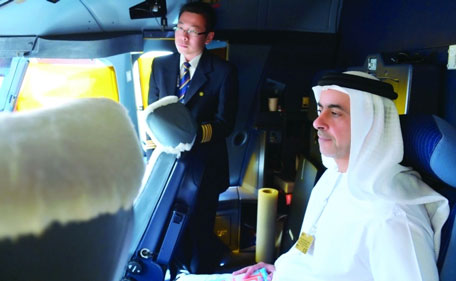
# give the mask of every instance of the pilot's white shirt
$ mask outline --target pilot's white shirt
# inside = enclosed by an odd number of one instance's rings
[[[306,254],[294,247],[284,254],[275,262],[276,270],[273,277],[273,281],[311,281],[315,280],[322,281],[366,281],[370,280],[381,281],[399,280],[404,281],[438,281],[438,276],[433,241],[433,231],[425,207],[421,205],[402,205],[385,201],[369,202],[356,199],[349,191],[345,175],[328,169],[322,179],[329,182],[325,185],[321,185],[313,190],[302,226],[302,231],[308,233],[315,223],[314,243]],[[342,177],[334,190],[335,183],[338,176]]]

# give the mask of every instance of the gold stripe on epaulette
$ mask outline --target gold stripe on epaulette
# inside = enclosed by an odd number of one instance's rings
[[[208,142],[211,141],[212,135],[212,128],[211,124],[206,124],[208,125],[208,129],[209,133],[208,131],[208,136],[207,140]]]
[[[212,128],[211,124],[205,124],[201,125],[202,130],[202,134],[201,143],[209,142],[211,140],[212,136]]]
[[[147,150],[151,149],[155,149],[156,148],[156,144],[151,140],[146,140],[145,145],[145,149]]]
[[[206,126],[204,123],[202,126],[201,124],[202,132],[201,143],[207,142],[205,140],[207,133]]]
[[[206,134],[204,142],[208,142],[210,139],[210,128],[209,124],[205,124],[206,130]]]

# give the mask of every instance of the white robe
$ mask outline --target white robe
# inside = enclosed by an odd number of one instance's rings
[[[294,247],[280,257],[275,263],[276,269],[273,281],[290,281],[335,280],[366,281],[370,280],[381,281],[399,280],[404,281],[429,281],[438,280],[438,275],[434,250],[434,235],[428,215],[424,205],[403,205],[383,200],[372,201],[360,200],[353,196],[348,187],[347,178],[344,174],[330,197],[331,190],[340,174],[336,171],[328,169],[312,193],[302,227],[302,231],[308,233],[321,213],[316,225],[315,238],[314,242],[308,253],[304,254]],[[328,197],[326,208],[324,202]]]
[[[436,263],[436,258],[434,248],[434,234],[428,214],[424,204],[402,204],[384,200],[371,201],[357,199],[348,188],[347,176],[329,168],[322,177],[312,193],[302,227],[301,231],[309,233],[316,221],[315,240],[308,253],[304,254],[293,246],[288,252],[280,256],[275,263],[276,269],[272,281],[390,281],[394,280],[403,281],[439,281]],[[225,274],[221,275],[192,275],[186,276],[178,281],[232,281],[234,276]],[[435,197],[442,197],[433,191],[429,190]],[[405,174],[404,177],[415,177],[413,174]],[[410,184],[414,186],[415,180],[410,178]],[[338,177],[341,176],[339,183],[335,187]]]

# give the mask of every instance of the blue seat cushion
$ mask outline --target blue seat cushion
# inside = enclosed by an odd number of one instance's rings
[[[401,125],[404,144],[404,159],[403,164],[414,167],[424,178],[435,178],[453,187],[456,187],[456,173],[454,173],[454,167],[456,167],[456,130],[446,121],[434,115],[414,115],[416,116],[403,115],[401,118]]]
[[[456,129],[444,120],[436,116],[430,115],[403,115],[401,118],[401,125],[404,144],[404,159],[402,165],[411,166],[420,173],[424,181],[447,198],[450,205],[450,215],[442,230],[440,254],[437,263],[441,281],[448,281],[453,280],[456,273],[456,243],[456,233],[454,221],[456,214],[456,174],[454,170],[456,166]]]

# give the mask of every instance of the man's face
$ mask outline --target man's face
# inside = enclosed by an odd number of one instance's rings
[[[196,33],[206,32],[206,23],[205,19],[202,15],[194,13],[188,12],[183,12],[180,17],[177,25],[179,29],[175,33],[175,42],[177,50],[181,54],[189,61],[201,53],[204,49],[205,45],[212,41],[214,34],[213,32],[197,35]],[[196,31],[188,33],[189,30]]]
[[[318,110],[319,116],[314,120],[313,124],[314,128],[318,130],[318,140],[321,153],[328,157],[334,158],[339,167],[339,170],[346,171],[339,165],[341,164],[345,165],[345,170],[348,166],[348,163],[350,151],[351,133],[350,120],[350,100],[347,94],[334,90],[329,89],[322,92],[318,104]]]

